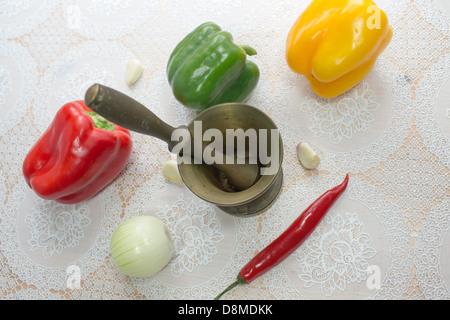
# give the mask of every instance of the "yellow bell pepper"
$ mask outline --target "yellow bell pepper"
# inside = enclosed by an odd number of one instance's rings
[[[377,58],[383,51],[389,43],[392,37],[392,29],[389,25],[386,14],[370,0],[313,0],[312,2],[296,21],[288,34],[286,52],[286,59],[289,66],[294,72],[304,75],[309,81],[312,91],[323,97],[332,98],[337,96],[350,89],[363,80],[373,67]]]

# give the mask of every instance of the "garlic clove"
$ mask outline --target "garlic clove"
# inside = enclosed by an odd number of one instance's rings
[[[184,182],[183,181],[179,172],[178,167],[177,161],[173,160],[168,160],[163,164],[162,171],[163,176],[168,180],[172,182],[180,184]]]
[[[142,64],[139,60],[135,59],[132,60],[128,62],[126,69],[126,81],[128,85],[131,85],[135,83],[141,76],[143,72],[143,68]]]
[[[306,169],[314,169],[318,167],[320,163],[320,158],[317,153],[313,150],[309,144],[305,142],[304,142],[297,144],[297,158]]]

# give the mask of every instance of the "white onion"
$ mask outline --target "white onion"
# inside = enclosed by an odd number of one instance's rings
[[[150,216],[139,216],[128,219],[120,225],[113,234],[111,240],[111,256],[114,263],[119,270],[126,275],[138,277],[149,277],[161,271],[169,262],[174,252],[174,245],[168,229],[165,223],[156,217]]]

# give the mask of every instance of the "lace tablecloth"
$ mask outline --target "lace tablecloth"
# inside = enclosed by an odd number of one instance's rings
[[[331,100],[320,99],[310,91],[307,81],[289,69],[285,60],[285,44],[288,31],[310,0],[238,0],[144,1],[74,0],[56,1],[19,0],[2,2],[0,12],[0,298],[5,299],[211,299],[234,280],[241,267],[275,238],[318,196],[341,182],[348,172],[350,177],[348,188],[307,241],[282,263],[249,285],[239,287],[227,294],[224,299],[450,299],[450,208],[449,204],[450,132],[450,2],[446,0],[378,0],[377,4],[387,13],[394,31],[393,39],[366,79],[346,94]],[[127,166],[114,182],[92,199],[76,205],[64,205],[38,198],[26,185],[21,169],[24,157],[64,103],[83,98],[85,90],[95,82],[111,86],[139,100],[161,118],[173,125],[188,124],[195,116],[174,99],[165,75],[167,59],[176,44],[191,30],[205,21],[213,21],[232,33],[237,43],[251,45],[259,53],[252,58],[261,69],[260,82],[248,103],[266,112],[279,127],[284,143],[284,182],[280,196],[271,208],[258,215],[246,218],[234,217],[199,199],[184,186],[171,183],[161,176],[162,164],[171,157],[166,144],[151,137],[133,133],[134,148]],[[109,248],[111,236],[120,223],[131,217],[145,214],[157,216],[167,223],[174,239],[176,251],[168,265],[158,275],[143,279],[130,278],[120,273],[112,263]],[[296,158],[296,144],[308,141],[322,158],[317,170],[305,170]],[[142,77],[132,88],[125,83],[125,65],[133,58],[140,59],[145,69]]]

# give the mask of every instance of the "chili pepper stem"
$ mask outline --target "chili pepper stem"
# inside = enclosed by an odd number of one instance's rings
[[[215,300],[219,300],[223,295],[232,290],[232,289],[240,284],[238,281],[236,281],[229,286],[217,296],[213,299]]]
[[[247,284],[247,283],[243,277],[239,274],[236,281],[234,282],[230,285],[223,291],[217,296],[213,299],[216,300],[218,300],[225,294],[230,291],[237,286],[243,284]]]

